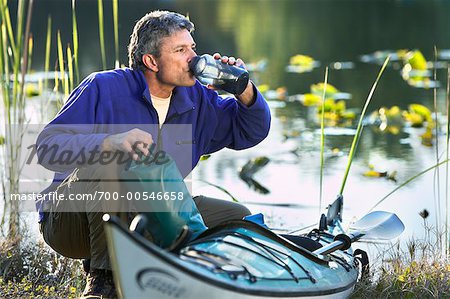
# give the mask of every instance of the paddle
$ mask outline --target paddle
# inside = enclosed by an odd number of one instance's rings
[[[362,237],[370,239],[384,240],[388,240],[396,237],[402,233],[405,227],[401,220],[396,215],[392,213],[381,211],[375,211],[366,215],[351,226],[348,234],[340,234],[335,237],[335,241],[314,251],[315,254],[322,255],[328,254],[337,250],[343,249],[344,250],[349,248],[352,243],[361,239]]]

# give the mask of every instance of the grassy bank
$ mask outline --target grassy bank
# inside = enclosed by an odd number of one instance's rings
[[[53,251],[41,241],[36,243],[32,242],[26,243],[21,241],[19,246],[15,241],[10,240],[0,242],[0,298],[78,298],[81,294],[83,290],[85,282],[81,261],[65,258],[57,254]]]
[[[443,256],[437,244],[433,244],[430,240],[409,240],[406,245],[406,250],[398,243],[391,249],[385,252],[381,251],[381,256],[377,258],[374,264],[376,264],[369,277],[359,282],[352,297],[355,298],[450,298],[450,257]]]
[[[371,270],[371,276],[367,279],[358,283],[352,298],[450,298],[450,261],[437,254],[435,245],[428,241],[421,241],[416,240],[408,242],[406,251],[402,250],[399,244],[380,257]],[[85,277],[80,260],[75,260],[62,257],[54,252],[42,242],[23,244],[18,247],[13,241],[0,243],[0,298],[78,298],[82,293],[85,282]]]

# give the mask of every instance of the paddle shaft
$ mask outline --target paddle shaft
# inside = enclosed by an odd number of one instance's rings
[[[324,255],[328,254],[337,250],[346,249],[350,248],[351,244],[352,243],[358,240],[365,235],[364,233],[356,231],[348,234],[344,234],[336,236],[335,241],[312,252],[318,255]]]

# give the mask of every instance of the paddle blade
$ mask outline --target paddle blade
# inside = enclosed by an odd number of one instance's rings
[[[398,218],[396,214],[383,211],[375,211],[366,215],[351,226],[350,230],[359,232],[364,235],[364,239],[368,239],[389,240],[398,237],[404,230],[404,225],[400,219]]]

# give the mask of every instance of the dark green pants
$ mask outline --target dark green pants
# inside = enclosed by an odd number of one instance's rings
[[[111,269],[107,248],[102,218],[104,211],[115,210],[121,210],[116,207],[104,206],[105,201],[88,201],[84,202],[72,201],[61,201],[53,203],[46,213],[46,217],[40,227],[45,242],[58,253],[64,256],[72,258],[90,258],[91,262],[90,268],[98,269]],[[107,166],[94,169],[81,169],[78,173],[78,177],[82,179],[60,187],[58,192],[63,194],[67,197],[71,194],[85,194],[97,191],[104,192],[124,192],[122,184],[117,182],[117,177],[120,169],[113,166]],[[212,227],[227,220],[240,219],[250,214],[249,210],[242,205],[228,201],[200,196],[196,196],[194,200],[206,225]],[[130,212],[115,212],[124,222],[129,224],[136,213]],[[88,182],[83,182],[83,177],[91,178]]]

